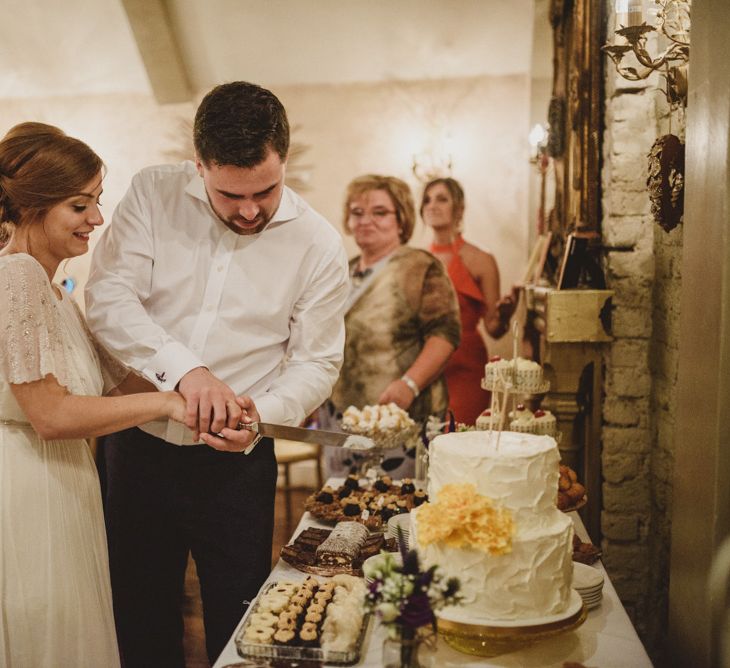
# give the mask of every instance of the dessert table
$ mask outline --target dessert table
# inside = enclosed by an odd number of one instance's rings
[[[457,667],[520,667],[561,668],[565,661],[582,663],[591,668],[651,668],[652,664],[600,560],[594,565],[604,576],[603,596],[601,604],[588,612],[586,621],[576,629],[539,642],[515,652],[487,658],[460,653],[447,645],[443,639],[439,639],[432,664],[440,668]],[[372,617],[364,641],[361,659],[357,666],[376,668],[382,666],[381,655],[385,632]],[[245,619],[245,615],[212,668],[232,668],[236,666],[255,666],[255,662],[244,661],[237,653],[234,638]],[[279,559],[264,585],[284,580],[302,581],[307,575]],[[307,511],[292,535],[297,536],[304,528],[312,526],[328,529],[332,527],[317,521]],[[581,519],[575,511],[570,514],[575,526],[576,533],[584,542],[589,540]],[[338,481],[327,481],[336,486]]]

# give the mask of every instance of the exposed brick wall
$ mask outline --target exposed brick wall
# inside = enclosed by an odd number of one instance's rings
[[[669,131],[665,103],[657,89],[662,80],[632,84],[617,76],[611,64],[607,69],[605,114],[602,234],[606,252],[604,266],[608,287],[615,291],[613,321],[614,342],[606,347],[602,442],[603,490],[604,504],[601,517],[604,563],[629,614],[654,660],[661,664],[667,611],[669,535],[673,463],[675,387],[677,368],[679,301],[682,236],[681,225],[668,234],[651,217],[646,181],[648,152],[656,137]],[[683,135],[682,121],[673,118],[673,133]],[[609,13],[614,2],[607,2]]]

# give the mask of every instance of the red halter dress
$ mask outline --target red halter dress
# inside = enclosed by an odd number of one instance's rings
[[[460,345],[453,353],[444,371],[449,395],[449,407],[453,411],[456,421],[470,425],[474,425],[477,418],[483,410],[490,406],[490,393],[482,390],[480,386],[487,360],[487,351],[483,339],[477,330],[477,326],[485,311],[484,298],[478,285],[464,264],[459,252],[465,242],[460,235],[451,244],[445,245],[431,244],[430,251],[438,254],[451,253],[451,258],[447,266],[447,271],[457,293],[460,311],[462,332]]]

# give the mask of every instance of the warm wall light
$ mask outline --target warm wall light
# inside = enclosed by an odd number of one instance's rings
[[[528,140],[531,147],[531,154],[530,161],[533,163],[537,163],[541,161],[541,156],[545,154],[547,149],[548,137],[547,128],[541,124],[538,123],[533,126],[528,135]]]
[[[451,154],[438,154],[426,151],[412,156],[412,172],[420,182],[426,183],[436,178],[449,177],[452,172],[452,158]]]
[[[619,74],[627,80],[634,81],[645,79],[656,71],[663,71],[666,81],[665,94],[671,106],[686,106],[687,96],[687,65],[689,58],[690,0],[654,0],[658,6],[657,17],[657,27],[646,24],[645,16],[644,0],[615,0],[616,25],[620,26],[615,32],[614,42],[604,45],[603,49],[614,63]],[[647,47],[647,38],[652,32],[668,41],[668,45],[657,57],[652,57]],[[632,53],[640,67],[625,64],[624,57]]]
[[[542,235],[546,229],[545,203],[546,197],[546,176],[549,163],[549,158],[547,150],[549,134],[546,126],[538,123],[533,126],[528,135],[528,140],[531,147],[531,153],[530,162],[536,165],[540,178],[540,185],[539,200],[537,218],[537,231],[538,235]]]

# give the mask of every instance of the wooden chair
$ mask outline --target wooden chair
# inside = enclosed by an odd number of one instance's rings
[[[291,493],[296,487],[292,485],[290,467],[295,464],[306,461],[316,461],[317,490],[323,486],[323,476],[321,458],[321,446],[317,444],[312,444],[280,439],[275,439],[275,454],[278,466],[283,469],[284,477],[284,485],[280,488],[284,491],[287,527],[291,531],[292,520]]]

